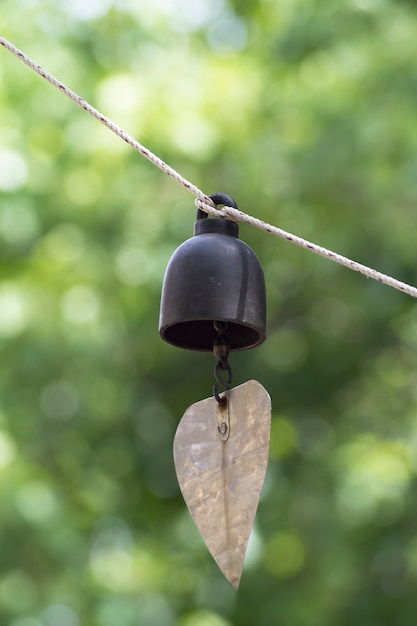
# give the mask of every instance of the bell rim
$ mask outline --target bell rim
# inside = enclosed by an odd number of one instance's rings
[[[159,335],[165,342],[175,347],[193,351],[208,352],[212,352],[214,344],[205,342],[205,348],[201,343],[201,347],[194,347],[189,343],[185,343],[174,337],[167,336],[167,331],[175,327],[179,327],[183,325],[187,325],[188,329],[193,325],[197,326],[205,322],[213,324],[213,318],[209,317],[199,316],[199,319],[188,319],[190,320],[179,319],[175,321],[171,321],[167,324],[159,326]],[[233,339],[229,341],[229,348],[230,352],[238,352],[254,348],[262,344],[266,339],[266,322],[262,333],[258,327],[241,321],[236,324],[236,319],[230,318],[222,318],[216,321],[226,322],[229,326],[227,333],[230,337],[230,333],[233,328],[240,329],[244,328],[251,331],[255,334],[253,341],[246,342],[243,346],[233,342]],[[215,336],[214,325],[213,326],[213,337]]]

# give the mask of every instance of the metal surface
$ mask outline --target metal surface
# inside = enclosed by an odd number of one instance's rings
[[[203,211],[203,219],[198,213],[194,228],[194,236],[183,243],[173,254],[168,264],[162,289],[159,329],[162,338],[173,345],[190,350],[212,351],[216,332],[213,321],[228,323],[229,350],[241,350],[253,347],[264,341],[266,329],[266,299],[265,282],[262,268],[256,255],[247,244],[238,239],[238,226],[234,222],[219,218],[208,218]],[[212,194],[216,204],[228,200],[235,205],[233,200],[222,194]]]
[[[239,586],[247,545],[255,516],[266,472],[269,449],[271,414],[270,396],[259,382],[251,380],[220,395],[227,395],[228,403],[223,409],[212,397],[194,404],[186,411],[179,424],[174,439],[174,459],[178,481],[187,506],[209,550],[222,572],[236,590]]]

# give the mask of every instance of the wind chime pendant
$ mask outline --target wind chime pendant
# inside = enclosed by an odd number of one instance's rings
[[[174,460],[178,480],[185,502],[209,550],[222,572],[236,590],[239,585],[247,546],[260,497],[268,462],[271,414],[270,396],[259,382],[251,380],[220,395],[228,400],[223,408],[213,397],[197,402],[187,409],[178,426],[174,440]]]
[[[172,256],[166,271],[162,292],[159,333],[164,340],[178,347],[202,351],[213,351],[217,361],[214,371],[216,382],[212,397],[194,404],[186,411],[179,424],[174,439],[174,458],[177,477],[186,504],[209,550],[223,573],[236,590],[239,586],[245,554],[267,468],[270,433],[271,407],[269,395],[259,382],[252,380],[230,390],[232,371],[228,361],[229,352],[247,349],[260,344],[265,338],[266,316],[266,298],[263,272],[255,253],[243,242],[238,240],[238,225],[225,219],[208,219],[206,214],[199,210],[194,228],[194,236],[182,244]],[[214,203],[237,207],[233,199],[223,194],[212,194]],[[227,382],[221,377],[221,372],[227,372]],[[218,384],[226,390],[219,395]]]

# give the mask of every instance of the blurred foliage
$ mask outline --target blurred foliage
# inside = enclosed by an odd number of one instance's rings
[[[243,225],[240,236],[255,249],[265,269],[268,293],[268,339],[260,348],[231,356],[236,384],[255,377],[270,391],[274,407],[270,464],[239,592],[235,594],[208,554],[179,494],[172,459],[172,440],[177,422],[189,404],[211,395],[213,358],[175,349],[161,342],[157,333],[160,290],[166,263],[177,246],[191,235],[195,211],[192,197],[2,49],[0,53],[0,550],[0,622],[8,626],[267,626],[274,624],[297,626],[415,626],[417,573],[417,315],[413,299]],[[416,57],[417,15],[415,2],[386,0],[95,0],[1,0],[1,33],[207,192],[223,191],[235,197],[241,209],[416,285],[417,179]]]

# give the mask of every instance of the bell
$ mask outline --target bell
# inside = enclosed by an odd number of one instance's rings
[[[227,331],[229,349],[234,351],[251,348],[263,342],[266,334],[266,296],[264,274],[258,258],[248,245],[238,239],[238,224],[223,218],[208,218],[204,211],[198,210],[194,230],[194,236],[183,243],[172,255],[165,274],[162,291],[159,327],[159,334],[165,341],[180,348],[202,351],[212,351],[220,322]],[[217,193],[209,196],[215,203],[237,208],[235,201],[225,194]]]

